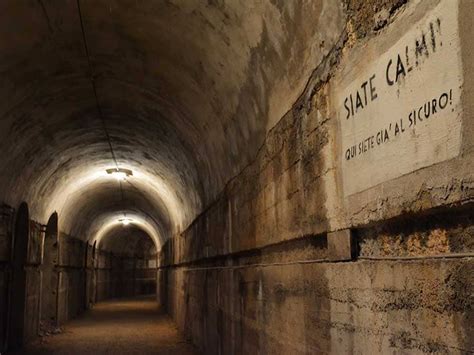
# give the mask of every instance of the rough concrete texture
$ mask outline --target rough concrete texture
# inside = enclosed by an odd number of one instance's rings
[[[468,353],[473,351],[473,303],[471,287],[473,283],[471,229],[474,172],[472,108],[473,72],[467,69],[472,67],[472,20],[466,18],[473,9],[470,1],[456,1],[463,67],[462,113],[463,132],[461,154],[457,157],[390,180],[351,196],[344,196],[341,181],[339,128],[333,100],[333,79],[358,59],[366,60],[367,49],[379,36],[387,48],[416,20],[421,18],[440,2],[400,1],[349,2],[349,18],[345,34],[314,73],[300,99],[269,133],[255,160],[227,185],[223,193],[185,232],[169,241],[162,250],[160,280],[169,293],[164,297],[177,323],[200,348],[212,353],[431,353]],[[357,257],[414,257],[414,260],[380,260],[368,262],[336,263],[320,262],[331,254],[326,250],[313,260],[297,255],[282,260],[262,261],[259,251],[283,244],[287,253],[291,255],[292,245],[302,238],[326,239],[326,233],[347,228],[354,230],[359,240]],[[440,254],[452,256],[456,259],[417,259]],[[289,294],[295,297],[294,305],[285,304]],[[247,255],[253,255],[253,263],[247,264],[243,261]],[[380,22],[382,12],[386,18]]]
[[[53,212],[58,210],[58,320],[63,323],[101,299],[152,291],[156,278],[159,299],[188,338],[207,354],[276,353],[456,353],[474,352],[472,229],[474,192],[474,49],[473,2],[468,0],[319,0],[302,2],[282,1],[148,1],[114,0],[103,2],[81,0],[64,3],[43,0],[35,2],[7,1],[0,4],[1,73],[0,134],[0,200],[9,212],[23,201],[29,203],[28,261],[28,308],[37,313],[43,231],[38,223],[45,224]],[[436,163],[413,168],[349,193],[344,190],[344,178],[366,178],[343,171],[339,100],[341,78],[351,82],[361,65],[370,67],[422,19],[432,15],[439,4],[450,4],[457,66],[460,77],[455,118],[462,128],[456,139],[460,152],[446,160],[431,156]],[[1,282],[9,289],[8,272],[23,270],[22,262],[8,257],[13,233],[7,223],[13,212],[0,225]],[[354,239],[351,261],[336,246],[342,241],[332,239],[342,231],[351,232]],[[132,169],[134,175],[117,182],[104,169],[117,167]],[[431,83],[421,79],[410,97],[421,98]],[[130,233],[125,233],[119,219],[133,217]],[[393,92],[408,87],[401,79]],[[389,168],[398,169],[392,158]],[[449,67],[439,69],[449,76]],[[377,158],[383,166],[385,156]]]
[[[178,254],[172,256],[175,263],[207,256],[220,255],[263,246],[302,236],[361,226],[409,213],[422,213],[430,209],[470,203],[473,197],[473,165],[472,142],[469,135],[474,132],[469,108],[473,105],[465,99],[463,121],[464,133],[463,152],[459,157],[414,172],[378,185],[355,195],[344,197],[341,188],[341,171],[338,160],[339,153],[337,123],[332,114],[329,85],[321,81],[327,79],[326,67],[322,65],[315,73],[315,77],[306,91],[313,94],[307,101],[299,102],[278,124],[269,134],[254,163],[250,165],[237,177],[230,182],[218,200],[179,237],[172,242]],[[472,72],[464,71],[465,78],[464,93],[470,92],[472,84]],[[422,17],[424,9],[415,4],[410,8],[418,17]],[[350,61],[350,54],[341,49],[334,52]],[[366,39],[357,48],[358,54],[363,55],[364,46],[370,41]],[[461,28],[462,38],[468,37],[471,27]],[[412,18],[407,15],[398,19],[404,26]],[[461,53],[470,53],[471,47],[466,45]],[[337,58],[328,57],[329,65]],[[470,2],[460,2],[467,7]],[[399,22],[392,24],[398,29]],[[459,21],[462,26],[462,15]]]
[[[375,1],[353,0],[345,0],[347,15],[348,13],[348,27],[353,40],[357,40],[374,34],[388,24],[395,12],[399,10],[409,0],[381,0]]]
[[[359,251],[361,256],[375,257],[382,256],[425,256],[455,253],[465,254],[474,252],[474,233],[472,213],[462,209],[455,209],[448,212],[423,216],[414,216],[382,223],[372,227],[360,229],[358,233],[359,239]]]
[[[472,350],[473,312],[474,300],[471,280],[474,272],[472,258],[461,261],[387,262],[364,261],[334,264],[326,263],[256,266],[195,270],[191,267],[176,268],[168,273],[168,308],[181,329],[202,349],[210,354],[227,353],[303,354],[328,353],[338,354],[425,353],[467,353]]]
[[[333,260],[339,261],[346,260],[351,260],[356,254],[356,250],[355,239],[351,230],[347,229],[339,231],[333,232],[327,234],[328,259]]]
[[[152,214],[164,235],[168,237],[189,223],[255,155],[267,132],[291,106],[303,89],[312,70],[324,57],[344,29],[343,3],[329,0],[310,2],[234,2],[171,1],[161,2],[110,1],[102,3],[82,0],[59,3],[50,1],[30,2],[4,2],[0,11],[4,18],[0,30],[5,55],[0,62],[0,71],[6,76],[0,91],[4,98],[0,111],[1,150],[4,154],[0,167],[0,199],[14,207],[24,200],[30,203],[32,218],[44,223],[54,210],[60,211],[64,232],[85,239],[91,238],[86,221],[98,219],[128,207]],[[106,122],[118,164],[152,180],[153,185],[138,178],[124,185],[127,204],[116,200],[116,187],[93,175],[114,166],[98,112],[98,106]]]

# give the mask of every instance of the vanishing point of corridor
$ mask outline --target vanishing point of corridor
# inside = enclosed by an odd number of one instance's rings
[[[474,0],[0,0],[0,354],[202,354],[209,355],[474,354]]]

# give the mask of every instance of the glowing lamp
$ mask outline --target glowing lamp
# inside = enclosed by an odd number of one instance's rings
[[[120,219],[119,218],[119,222],[120,222],[125,226],[129,225],[132,221],[133,220],[127,217],[124,218]]]
[[[107,169],[106,172],[110,175],[117,179],[117,181],[124,181],[127,177],[132,176],[133,176],[133,172],[129,169],[119,168],[113,168],[111,169]]]

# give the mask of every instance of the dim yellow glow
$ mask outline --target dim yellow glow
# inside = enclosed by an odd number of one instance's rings
[[[129,225],[133,220],[127,217],[123,217],[125,218],[119,219],[119,223],[120,222],[125,226]]]
[[[109,231],[115,227],[119,225],[125,225],[122,220],[124,219],[124,212],[125,212],[130,223],[146,232],[150,236],[154,242],[157,250],[160,250],[162,245],[163,241],[160,235],[157,227],[152,221],[140,214],[129,211],[125,211],[112,214],[108,216],[99,222],[99,227],[97,231],[90,242],[92,245],[95,240],[99,244],[104,236],[106,236]]]
[[[116,172],[111,173],[116,179],[118,181],[124,181],[126,179],[127,175],[126,173],[118,171],[114,171]]]
[[[127,177],[133,176],[133,171],[130,169],[125,168],[121,168],[117,167],[118,168],[112,168],[106,169],[107,174],[109,174],[114,177],[117,181],[125,181]]]
[[[59,215],[65,217],[74,211],[77,199],[81,198],[84,192],[101,184],[105,184],[109,181],[117,181],[115,174],[107,173],[108,166],[98,166],[93,168],[71,176],[71,182],[63,184],[55,191],[51,195],[48,206],[45,211],[44,219],[47,219],[52,212],[57,211]],[[163,202],[166,207],[175,230],[178,230],[182,228],[186,219],[185,212],[186,210],[181,202],[177,197],[170,185],[159,176],[152,175],[133,166],[127,166],[128,169],[133,170],[133,185],[152,199]],[[123,177],[123,173],[117,176]],[[66,231],[68,226],[65,224]],[[126,178],[125,183],[129,180]]]
[[[103,231],[112,225],[119,225],[126,226],[132,224],[143,229],[154,239],[158,250],[168,237],[180,231],[190,219],[188,214],[190,211],[183,205],[183,201],[178,197],[174,183],[167,181],[157,174],[152,174],[141,166],[121,163],[121,169],[124,174],[116,174],[121,179],[126,178],[120,181],[125,189],[131,189],[139,191],[148,198],[150,202],[158,206],[162,205],[166,210],[171,229],[166,235],[161,235],[161,230],[154,220],[138,211],[115,211],[105,215],[91,222],[89,230],[90,235],[89,240],[100,240]],[[71,171],[64,179],[64,184],[58,184],[56,189],[50,193],[51,198],[48,199],[48,204],[44,211],[43,219],[47,220],[53,211],[57,211],[60,218],[60,227],[65,233],[69,233],[75,221],[78,201],[84,199],[84,195],[91,191],[116,188],[118,198],[120,193],[119,186],[114,186],[113,182],[118,180],[115,174],[111,174],[116,168],[111,168],[109,161],[94,166],[90,166],[81,171]],[[124,223],[118,221],[127,216],[132,220]],[[129,178],[133,175],[133,180]]]

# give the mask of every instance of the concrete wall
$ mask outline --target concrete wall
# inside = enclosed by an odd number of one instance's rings
[[[57,214],[53,214],[48,223],[45,229],[45,233],[43,249],[43,259],[40,267],[41,277],[41,293],[40,297],[41,301],[40,318],[40,332],[46,332],[52,328],[57,327],[59,321],[58,318],[58,296],[59,274],[57,270],[59,261],[59,247],[60,245],[58,237],[57,224]]]
[[[8,206],[3,205],[1,209],[0,224],[0,291],[1,295],[0,306],[0,349],[5,349],[11,329],[8,325],[11,321],[14,312],[22,313],[16,315],[16,324],[21,325],[22,331],[18,334],[18,341],[29,342],[37,336],[39,327],[41,284],[41,272],[39,268],[42,260],[43,233],[40,224],[33,221],[25,220],[25,235],[23,241],[19,236],[16,242],[22,245],[25,249],[22,253],[25,259],[14,262],[13,241],[13,235],[15,216],[15,210]],[[23,294],[13,295],[11,290],[18,285],[22,285]],[[17,302],[12,303],[14,296]]]
[[[266,353],[270,354],[297,353],[371,354],[412,352],[417,353],[458,353],[472,349],[469,336],[464,331],[470,331],[472,317],[464,314],[463,302],[455,294],[457,286],[467,280],[459,273],[470,265],[465,262],[406,263],[365,261],[354,263],[344,263],[336,267],[329,264],[296,264],[277,267],[255,267],[197,272],[178,269],[170,274],[170,284],[176,288],[169,290],[177,297],[171,305],[171,310],[180,327],[189,335],[191,339],[208,353]],[[453,284],[445,286],[446,279],[453,279]],[[410,280],[413,274],[419,275],[418,280]],[[432,286],[440,286],[436,292],[432,291]]]
[[[97,283],[97,301],[120,297],[131,297],[139,295],[153,294],[156,293],[156,256],[151,256],[147,258],[138,258],[127,256],[117,256],[112,253],[105,251],[100,251],[98,257],[98,265],[96,269]]]
[[[61,263],[58,267],[60,278],[59,305],[60,323],[75,317],[96,302],[102,301],[113,298],[130,297],[138,295],[155,293],[156,287],[156,256],[150,256],[149,259],[120,255],[104,250],[98,249],[94,252],[93,247],[80,240],[63,235],[60,239],[60,257]]]
[[[25,311],[25,318],[24,341],[28,342],[34,339],[38,333],[39,327],[41,296],[41,273],[40,266],[42,262],[44,235],[41,225],[31,220],[30,225],[30,232],[29,237],[27,262],[24,267],[26,272],[26,288]]]
[[[59,262],[56,270],[58,274],[58,319],[60,324],[75,317],[86,309],[86,283],[85,278],[86,272],[85,268],[86,254],[86,243],[61,233],[59,234]]]
[[[269,133],[254,162],[230,182],[217,200],[204,211],[185,232],[167,242],[162,251],[159,278],[160,297],[179,326],[199,348],[210,354],[275,353],[465,353],[473,350],[473,262],[474,139],[473,107],[474,81],[471,14],[474,4],[469,1],[346,1],[347,29],[323,63],[315,70],[299,100]],[[393,87],[394,96],[382,96],[370,116],[374,117],[384,102],[406,95],[421,105],[430,98],[430,90],[445,90],[426,79],[439,77],[428,67],[435,62],[448,83],[454,75],[456,96],[451,113],[442,115],[452,126],[426,124],[427,129],[440,134],[424,136],[423,126],[412,130],[405,148],[390,150],[406,138],[393,139],[388,148],[378,148],[357,170],[344,160],[344,136],[353,134],[341,125],[341,112],[345,112],[339,97],[345,90],[360,82],[358,75],[368,68],[375,68],[408,36],[421,38],[438,19],[447,38],[441,36],[444,47],[453,46],[450,50],[440,49],[418,69],[418,80],[407,78]],[[379,115],[390,115],[401,107],[409,112],[410,106],[400,99],[396,107],[380,111]],[[447,153],[419,153],[440,141]],[[443,66],[449,56],[461,60],[455,67]],[[463,128],[454,138],[446,138],[457,127]],[[383,169],[386,175],[376,175]]]
[[[419,246],[435,245],[434,250],[456,245],[460,239],[468,240],[472,251],[473,217],[471,213],[458,220],[457,212],[453,215],[445,216],[440,220],[435,216],[430,216],[421,221],[425,228],[416,228],[420,222],[402,219],[381,230],[377,227],[358,230],[358,254],[353,261],[330,262],[324,258],[328,254],[326,235],[313,236],[238,255],[232,255],[191,266],[177,266],[165,268],[167,275],[167,289],[166,300],[168,308],[180,327],[194,342],[208,353],[266,353],[271,354],[292,353],[430,353],[460,353],[472,349],[473,320],[472,303],[474,267],[472,258],[438,259],[429,257],[433,250]],[[410,251],[413,259],[403,260],[389,260]],[[374,246],[373,239],[382,246]],[[443,225],[446,217],[449,226]],[[368,257],[381,258],[372,261]]]
[[[24,271],[25,283],[24,295],[15,293],[14,297],[24,300],[23,343],[31,342],[40,334],[49,332],[93,306],[95,302],[118,297],[126,297],[156,293],[156,277],[157,271],[156,255],[139,258],[134,258],[128,255],[118,255],[102,250],[95,250],[89,244],[60,232],[57,240],[50,236],[45,242],[45,226],[29,220],[29,237],[26,245],[26,262],[21,266]],[[20,317],[12,307],[11,301],[12,293],[12,276],[14,269],[11,257],[12,251],[13,226],[16,211],[5,205],[0,212],[0,340],[1,349],[6,349],[9,329],[9,319]]]

